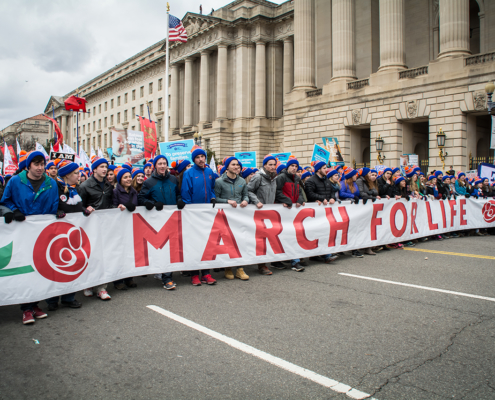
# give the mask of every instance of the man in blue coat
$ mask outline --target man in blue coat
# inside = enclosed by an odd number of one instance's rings
[[[158,155],[153,159],[154,169],[151,175],[144,183],[141,191],[138,196],[138,201],[139,205],[143,205],[149,210],[155,208],[159,211],[163,210],[163,205],[177,205],[177,209],[183,209],[185,205],[181,197],[176,177],[170,174],[168,167],[168,159],[163,155]],[[161,274],[163,287],[168,290],[172,290],[176,288],[176,284],[172,281],[172,272]]]
[[[27,170],[20,173],[12,177],[9,181],[4,191],[1,204],[9,208],[13,213],[13,218],[17,221],[24,221],[26,215],[30,215],[51,214],[56,215],[59,203],[58,188],[57,183],[45,173],[45,159],[44,154],[38,151],[34,151],[28,155],[26,163]],[[37,319],[47,318],[47,314],[42,311],[38,306],[38,302],[22,304],[21,309],[23,312],[23,324],[31,324]]]
[[[214,190],[215,184],[215,178],[211,169],[206,167],[206,153],[201,147],[195,147],[192,152],[193,166],[184,172],[183,176],[181,192],[182,198],[185,204],[207,204],[211,203],[214,207],[216,203],[216,199]],[[216,280],[212,278],[209,270],[202,270],[202,276],[200,281],[199,275],[199,271],[191,271],[192,276],[191,281],[194,286],[199,286],[203,283],[210,285],[216,284]]]

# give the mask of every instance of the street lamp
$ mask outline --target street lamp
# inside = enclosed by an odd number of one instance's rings
[[[492,114],[493,110],[494,110],[495,106],[494,102],[492,102],[492,94],[493,94],[495,90],[495,86],[493,82],[489,82],[485,87],[485,91],[487,94],[487,103],[488,113],[491,114]]]
[[[447,152],[443,153],[443,147],[444,149],[445,145],[446,136],[441,127],[440,129],[436,136],[437,136],[437,144],[440,150],[439,152],[439,156],[441,160],[443,167],[444,170],[445,168],[445,161],[448,154]]]
[[[196,145],[201,146],[201,144],[202,136],[203,136],[201,132],[195,132],[193,136],[195,144]]]
[[[383,163],[386,158],[386,157],[384,154],[382,157],[381,153],[383,150],[384,141],[381,137],[379,134],[377,139],[376,137],[375,141],[376,149],[378,153],[377,159],[380,164],[384,164]]]

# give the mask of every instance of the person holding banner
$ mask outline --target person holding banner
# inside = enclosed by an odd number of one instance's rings
[[[141,190],[138,196],[138,201],[139,205],[144,205],[149,212],[154,208],[158,211],[163,210],[163,205],[176,205],[178,209],[183,209],[185,205],[181,195],[176,177],[171,175],[168,169],[168,159],[163,155],[158,155],[153,160],[154,166],[154,170],[150,178],[145,181]],[[167,273],[163,273],[161,277],[164,289],[169,290],[174,290],[176,286],[172,279],[172,272]]]
[[[215,185],[215,181],[212,169],[206,167],[206,152],[198,146],[195,146],[191,149],[192,153],[191,157],[194,165],[185,171],[182,181],[182,186],[181,191],[182,199],[185,204],[211,204],[214,208],[216,203],[216,198],[214,190]],[[202,279],[199,278],[200,270],[191,271],[191,282],[193,286],[200,286],[204,283],[212,286],[218,282],[212,278],[209,269],[202,270]]]
[[[371,180],[371,170],[365,166],[360,172],[356,182],[360,195],[363,200],[364,205],[368,200],[375,201],[382,198],[378,194],[378,188],[375,180]]]
[[[91,165],[93,173],[89,178],[80,185],[79,194],[82,200],[83,205],[87,210],[89,215],[96,210],[101,210],[113,208],[113,187],[106,179],[108,168],[108,160],[94,156]],[[84,290],[84,295],[87,297],[93,297],[93,289],[95,289],[98,298],[102,300],[110,300],[111,298],[106,289],[108,284],[102,284],[92,289],[90,288]]]
[[[392,169],[388,167],[384,169],[381,177],[377,179],[378,185],[378,190],[379,194],[381,197],[385,197],[388,199],[394,197],[394,185],[392,179],[393,171]]]
[[[360,194],[359,189],[356,183],[358,172],[357,170],[350,168],[349,167],[343,175],[344,181],[341,187],[339,195],[341,200],[349,200],[354,201],[355,205],[359,203]]]
[[[140,169],[136,168],[135,167],[132,171],[132,187],[136,190],[137,194],[141,192],[145,179],[144,171]]]
[[[44,154],[38,151],[34,151],[27,156],[26,163],[27,171],[23,171],[19,174],[12,177],[6,187],[3,194],[1,205],[3,205],[13,211],[13,218],[17,221],[24,221],[26,216],[49,214],[56,215],[59,203],[58,190],[56,182],[45,174],[45,159]],[[47,314],[40,309],[37,302],[20,305],[23,312],[23,324],[31,324],[37,319],[47,318]]]
[[[493,191],[491,186],[490,185],[489,179],[485,177],[486,178],[482,178],[482,185],[483,197],[493,197]]]
[[[459,195],[465,196],[467,198],[471,197],[470,196],[470,195],[467,189],[468,189],[466,179],[466,174],[462,171],[457,174],[457,179],[455,182],[455,192]]]

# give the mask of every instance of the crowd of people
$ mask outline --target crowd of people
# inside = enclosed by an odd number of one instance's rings
[[[159,155],[147,161],[141,170],[127,163],[117,167],[104,158],[93,157],[91,167],[83,168],[70,160],[47,161],[43,153],[36,151],[21,154],[18,171],[13,175],[0,176],[0,214],[6,223],[20,222],[30,215],[51,214],[63,219],[68,213],[82,213],[89,217],[94,211],[115,208],[132,213],[139,206],[160,211],[166,206],[175,206],[181,210],[189,204],[210,204],[223,203],[242,208],[251,203],[260,210],[266,204],[281,204],[285,207],[304,207],[307,201],[323,205],[347,202],[362,204],[379,199],[405,200],[418,199],[429,201],[453,198],[457,196],[494,197],[494,191],[487,178],[467,179],[465,172],[454,173],[451,167],[448,175],[436,170],[427,176],[417,167],[375,169],[363,168],[358,170],[347,166],[328,167],[325,162],[314,162],[304,168],[293,155],[284,165],[271,155],[265,156],[260,169],[243,168],[241,163],[236,157],[226,157],[215,172],[207,163],[206,152],[196,145],[192,150],[191,161],[184,159],[170,163],[166,156]],[[364,254],[374,256],[380,251],[388,251],[414,245],[419,241],[438,240],[466,235],[487,235],[488,231],[481,229],[433,236],[403,243],[393,243],[382,246],[351,251],[353,257],[363,258]],[[309,260],[295,259],[258,265],[256,270],[262,275],[273,275],[272,269],[290,268],[298,272],[304,271]],[[217,284],[209,269],[182,272],[194,286]],[[60,304],[74,309],[82,306],[75,298],[75,292],[47,299],[48,311],[56,311]],[[24,324],[31,324],[47,316],[37,302],[21,305]],[[106,283],[84,290],[84,296],[110,300]],[[227,280],[250,280],[244,268],[237,267],[235,273],[231,267],[220,271]],[[168,291],[177,288],[172,272],[154,275]],[[113,282],[114,289],[121,290],[138,287],[133,277]],[[327,263],[335,261],[342,254],[327,254],[309,259]]]

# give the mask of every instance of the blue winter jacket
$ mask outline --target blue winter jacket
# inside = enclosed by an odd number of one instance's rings
[[[46,174],[43,175],[44,181],[36,194],[33,187],[27,177],[27,171],[24,171],[19,174],[12,177],[9,181],[4,191],[1,204],[13,211],[17,209],[25,215],[56,214],[59,202],[58,187],[56,182]]]
[[[458,183],[459,181],[460,180],[456,180],[455,183],[455,190],[457,194],[462,195],[466,195],[467,192],[466,187],[467,186],[462,186]]]
[[[182,188],[181,187],[182,200],[187,204],[205,204],[210,203],[211,199],[216,197],[214,192],[215,180],[213,172],[210,168],[201,168],[195,164],[183,173]]]
[[[357,185],[355,181],[353,183],[355,190],[353,194],[350,190],[350,189],[345,182],[344,180],[343,182],[341,182],[340,194],[340,198],[341,200],[348,199],[352,199],[356,196],[360,197],[360,193]]]
[[[138,196],[138,201],[139,205],[145,205],[146,202],[160,202],[166,205],[176,205],[181,198],[181,195],[178,187],[178,183],[176,177],[171,175],[169,171],[163,176],[158,174],[154,171],[151,176],[145,181],[141,190]]]

